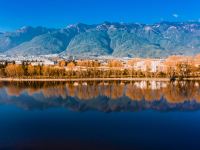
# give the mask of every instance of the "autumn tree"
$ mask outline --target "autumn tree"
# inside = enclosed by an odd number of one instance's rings
[[[75,65],[73,62],[71,62],[67,64],[67,68],[72,69],[76,66]]]
[[[42,75],[44,76],[48,76],[49,78],[50,74],[50,67],[48,66],[43,66],[42,69]]]
[[[40,66],[34,66],[35,74],[35,75],[39,76],[42,75],[42,66],[38,65]]]
[[[123,65],[121,61],[117,60],[111,60],[108,62],[108,66],[111,67],[122,67]]]
[[[177,70],[176,70],[178,77],[182,78],[186,78],[189,77],[191,70],[191,66],[187,63],[178,63],[177,66]]]
[[[24,75],[24,71],[21,65],[11,64],[9,65],[5,68],[5,72],[7,76],[12,77],[22,77]]]
[[[35,75],[35,67],[31,65],[28,65],[28,67],[27,72],[29,76],[31,76]]]
[[[67,64],[68,63],[64,60],[63,60],[59,62],[59,66],[62,67],[66,66]]]
[[[166,73],[167,77],[168,77],[172,78],[175,77],[175,67],[171,66],[170,65],[167,69]]]
[[[73,70],[75,66],[76,65],[72,62],[71,62],[67,64],[68,72],[68,74],[70,77],[73,76]]]
[[[4,68],[0,68],[0,77],[4,77],[5,76],[5,72]]]

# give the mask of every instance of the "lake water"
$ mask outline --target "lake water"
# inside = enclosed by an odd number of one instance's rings
[[[200,149],[200,82],[195,81],[187,82],[176,82],[172,83],[166,82],[157,82],[153,81],[149,82],[97,82],[91,82],[0,82],[0,149],[70,149],[74,150],[78,149],[107,150],[141,150],[145,149],[172,150],[177,150]]]

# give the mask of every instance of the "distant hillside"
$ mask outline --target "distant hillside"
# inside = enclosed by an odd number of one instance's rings
[[[189,55],[200,53],[200,22],[163,22],[149,25],[145,24],[132,23],[128,24],[118,23],[112,23],[106,22],[102,24],[92,25],[80,24],[70,25],[63,29],[51,29],[40,27],[24,27],[14,32],[0,33],[0,52],[9,55],[45,55],[50,54],[71,55],[80,57],[93,56],[110,55],[120,57],[163,57],[174,54]]]

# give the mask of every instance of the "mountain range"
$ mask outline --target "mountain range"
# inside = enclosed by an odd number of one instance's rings
[[[34,56],[41,55],[58,54],[61,56],[75,56],[79,57],[100,56],[130,57],[166,57],[170,55],[194,55],[200,52],[200,22],[163,22],[152,24],[128,23],[115,23],[105,22],[101,24],[89,25],[80,23],[71,25],[61,29],[53,29],[42,27],[34,27],[26,26],[12,32],[8,32],[0,33],[0,53],[12,56]]]

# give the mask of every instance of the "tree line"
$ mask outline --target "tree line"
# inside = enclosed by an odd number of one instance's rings
[[[10,63],[0,64],[0,77],[23,78],[142,78],[146,77],[153,78],[181,78],[196,77],[200,77],[200,69],[199,67],[195,67],[187,63],[179,63],[175,66],[171,67],[169,66],[166,72],[152,72],[147,67],[146,71],[136,70],[135,71],[133,67],[131,68],[124,68],[122,62],[121,62],[117,60],[109,60],[105,68],[103,68],[101,63],[97,61],[89,61],[85,60],[83,61],[79,61],[75,62],[75,61],[68,62],[64,61],[60,61],[57,65],[53,66],[39,65],[35,66],[24,62],[21,64]]]

